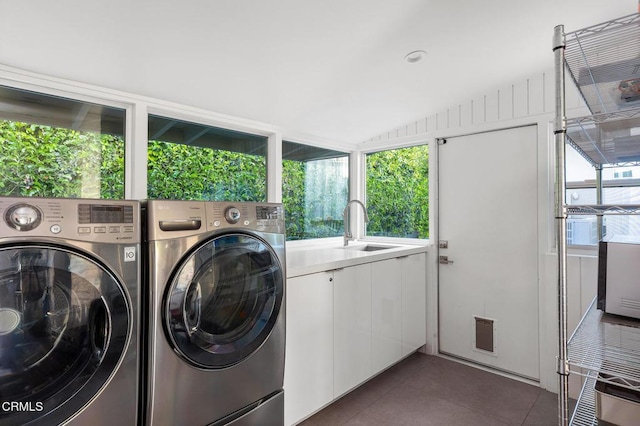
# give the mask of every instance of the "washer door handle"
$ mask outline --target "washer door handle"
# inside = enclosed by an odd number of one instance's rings
[[[101,299],[95,299],[91,304],[89,310],[89,331],[91,350],[97,359],[101,359],[106,351],[109,339],[110,331],[110,323],[106,307]]]

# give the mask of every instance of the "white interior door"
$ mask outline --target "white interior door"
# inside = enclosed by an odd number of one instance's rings
[[[539,379],[538,301],[537,148],[537,126],[527,126],[446,139],[446,143],[440,142],[438,147],[439,209],[439,237],[441,244],[446,241],[447,248],[439,248],[438,256],[446,256],[449,263],[439,263],[439,346],[441,352],[533,379]]]

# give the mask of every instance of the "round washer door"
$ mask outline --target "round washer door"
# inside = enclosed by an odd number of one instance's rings
[[[120,283],[104,266],[81,253],[63,247],[32,245],[0,246],[0,400],[3,404],[0,414],[0,425],[42,424],[58,424],[75,414],[97,395],[116,369],[124,352],[131,328],[129,303]]]
[[[218,236],[202,244],[182,261],[173,277],[165,298],[164,323],[171,344],[181,357],[197,367],[211,369],[227,367],[241,361],[253,353],[267,339],[277,320],[282,304],[284,288],[284,278],[283,269],[276,254],[269,244],[256,236],[242,233],[232,233]]]

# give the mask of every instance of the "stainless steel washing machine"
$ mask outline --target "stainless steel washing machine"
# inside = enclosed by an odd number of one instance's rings
[[[285,290],[284,213],[280,204],[149,200],[146,205],[150,298],[147,411],[146,423],[152,425],[282,425],[284,421],[283,388],[285,342],[284,294]]]
[[[139,202],[131,201],[31,198],[0,198],[0,425],[48,425],[66,424],[77,425],[135,425],[138,420],[138,320],[139,286],[141,271],[139,259],[141,243]]]

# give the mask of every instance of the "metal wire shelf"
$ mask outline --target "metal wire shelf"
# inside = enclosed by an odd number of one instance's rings
[[[631,109],[611,113],[571,119],[566,123],[567,142],[587,160],[593,166],[617,167],[623,165],[637,165],[640,161],[639,147],[640,143],[640,109]]]
[[[568,426],[568,373],[573,372],[588,377],[571,423],[575,425],[595,425],[595,378],[634,390],[640,389],[640,330],[627,324],[609,322],[610,317],[597,310],[593,302],[573,336],[567,340],[567,278],[566,269],[567,247],[567,215],[598,215],[598,236],[602,238],[602,215],[617,214],[621,215],[640,214],[640,205],[602,205],[602,165],[640,165],[640,13],[627,16],[569,33],[564,33],[564,25],[555,26],[553,43],[556,89],[556,115],[554,130],[556,160],[556,188],[555,195],[556,239],[558,250],[558,323],[559,425]],[[596,205],[578,206],[566,204],[565,148],[567,144],[572,146],[596,168]],[[566,121],[565,89],[565,68],[594,116]]]
[[[637,74],[640,63],[640,13],[627,16],[566,34],[565,62],[575,83],[590,110],[594,114],[606,113],[640,106],[640,80],[628,78]]]
[[[566,205],[566,211],[568,215],[636,215],[640,214],[640,205]]]
[[[589,377],[599,374],[598,380],[640,392],[640,321],[617,316],[604,313],[596,309],[595,298],[568,343],[569,364],[572,372]]]
[[[596,380],[595,373],[591,372],[587,377],[583,385],[578,402],[573,413],[570,424],[573,426],[597,426],[598,424],[595,412],[595,382]]]

